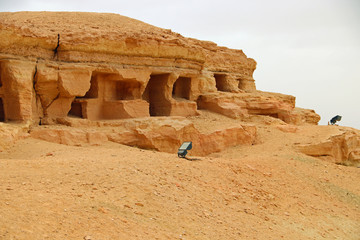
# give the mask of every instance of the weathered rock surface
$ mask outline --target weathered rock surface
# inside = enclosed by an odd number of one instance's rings
[[[115,14],[67,12],[17,12],[15,13],[1,13],[0,18],[2,52],[15,55],[37,57],[50,60],[54,60],[54,51],[58,43],[56,58],[62,61],[87,62],[113,62],[130,65],[165,66],[172,67],[176,66],[181,67],[199,68],[203,66],[211,71],[228,72],[237,72],[244,83],[253,81],[251,75],[255,68],[257,62],[247,58],[241,50],[231,50],[224,47],[218,47],[215,43],[186,38],[167,29],[163,29],[123,16]],[[58,34],[60,34],[60,39],[58,42]]]
[[[293,110],[289,111],[280,111],[278,117],[287,123],[298,125],[308,124],[317,125],[317,124],[320,120],[320,115],[316,114],[314,110],[295,107]]]
[[[220,47],[213,43],[184,37],[169,30],[158,28],[137,20],[114,14],[63,12],[19,12],[15,13],[0,13],[0,122],[32,122],[33,126],[31,136],[62,144],[75,145],[86,143],[97,144],[108,140],[124,144],[170,152],[176,151],[181,142],[190,140],[194,142],[194,154],[205,155],[238,144],[253,144],[257,132],[254,126],[237,125],[202,134],[189,120],[174,120],[173,116],[188,117],[198,116],[200,108],[237,119],[249,119],[255,115],[269,116],[282,123],[295,124],[317,124],[320,118],[314,111],[295,108],[295,97],[287,95],[261,92],[256,90],[253,74],[256,67],[256,61],[247,57],[242,51]],[[35,127],[39,124],[43,125],[70,124],[73,128],[61,126]],[[107,125],[102,121],[109,121],[107,130],[90,126]],[[120,121],[114,130],[109,128],[114,121]],[[296,128],[282,128],[283,131],[296,131]],[[81,127],[73,125],[76,121],[81,122]]]
[[[285,124],[287,125],[278,125],[277,128],[283,132],[290,133],[296,133],[296,132],[298,129],[299,128],[293,125]]]
[[[317,124],[321,117],[312,110],[296,108],[295,105],[295,97],[288,95],[273,93],[256,91],[251,93],[231,93],[223,92],[209,93],[201,95],[198,100],[198,105],[200,109],[204,109],[222,114],[232,118],[240,118],[247,117],[250,115],[262,115],[269,116],[280,119],[287,123],[296,125],[309,124]]]
[[[87,122],[87,120],[79,120],[71,118],[59,119],[59,122],[70,127],[58,126],[49,126],[37,127],[31,130],[31,137],[62,144],[71,145],[79,145],[86,144],[97,145],[107,141],[111,141],[126,145],[172,153],[176,153],[183,141],[193,141],[193,147],[191,154],[202,156],[221,151],[229,147],[239,145],[251,145],[255,142],[256,136],[256,127],[251,125],[240,125],[229,128],[225,128],[208,133],[202,133],[195,127],[193,123],[185,118],[177,117],[171,117],[167,118],[161,117],[159,118],[147,118],[132,120],[128,120],[105,122]]]
[[[89,118],[94,120],[154,116],[185,116],[196,115],[196,100],[201,93],[209,91],[214,93],[218,90],[231,91],[252,91],[256,90],[252,75],[257,63],[245,55],[242,51],[219,47],[213,43],[186,38],[176,33],[149,25],[145,23],[119,15],[113,14],[50,12],[19,12],[17,13],[0,13],[0,40],[1,84],[4,88],[0,97],[4,103],[3,112],[5,121],[22,120],[32,120],[37,123],[39,119],[48,124],[54,122],[55,118],[67,116],[72,107],[83,109],[77,111],[80,117],[86,118],[89,110]],[[144,114],[142,110],[135,114],[128,113],[122,114],[117,113],[129,108],[123,105],[129,104],[133,107],[131,100],[147,100],[140,109],[149,108],[149,114]],[[122,102],[112,118],[102,108],[108,105],[108,101]],[[25,85],[23,94],[16,86]],[[6,107],[9,102],[16,107]],[[11,69],[18,66],[16,71]],[[98,110],[96,114],[94,108]]]
[[[315,143],[301,145],[297,147],[300,151],[308,155],[325,159],[334,163],[355,166],[360,166],[360,131],[356,130],[343,129],[341,133],[335,134],[331,136],[323,141]]]
[[[0,151],[2,151],[7,148],[12,146],[18,139],[25,138],[29,136],[28,132],[29,130],[29,124],[19,124],[11,125],[5,124],[0,122]]]
[[[301,112],[294,116],[289,111],[294,108],[295,99],[291,97],[257,92],[252,74],[256,67],[256,62],[241,51],[220,47],[213,43],[186,38],[169,30],[158,28],[139,21],[115,14],[48,12],[20,12],[16,13],[0,13],[0,55],[1,87],[0,93],[4,121],[31,120],[36,123],[52,124],[56,118],[72,115],[93,120],[132,118],[155,116],[190,116],[197,115],[197,107],[209,109],[233,117],[243,116],[249,114],[263,114],[286,118],[288,123],[299,122]],[[218,93],[234,93],[228,96]],[[279,113],[285,109],[284,114]]]
[[[252,93],[241,93],[243,94],[221,92],[204,94],[200,96],[199,101],[199,107],[205,109],[220,113],[226,115],[230,117],[238,117],[250,114],[261,115],[267,115],[271,116],[278,117],[278,114],[284,111],[290,111],[294,109],[295,105],[295,97],[288,95],[284,95],[282,94],[259,92],[260,91]]]

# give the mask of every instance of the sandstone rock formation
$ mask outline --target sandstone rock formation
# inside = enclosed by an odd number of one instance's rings
[[[296,108],[295,105],[295,97],[288,95],[256,91],[252,93],[224,93],[226,92],[208,93],[202,94],[198,99],[198,105],[200,109],[207,109],[227,116],[233,118],[245,117],[251,115],[265,115],[280,119],[287,123],[298,125],[301,125],[306,123],[313,124],[317,124],[321,117],[312,110]]]
[[[182,131],[175,131],[177,123],[168,123],[166,127],[162,127],[163,120],[156,124],[154,116],[180,116],[185,117],[196,116],[199,108],[219,113],[232,118],[247,118],[252,115],[263,115],[270,116],[291,124],[317,124],[320,118],[314,111],[295,108],[295,97],[281,94],[260,92],[256,90],[253,74],[257,63],[241,51],[218,46],[214,43],[184,37],[169,30],[158,28],[137,20],[114,14],[63,12],[18,12],[16,13],[0,13],[0,122],[30,122],[34,125],[49,125],[63,123],[68,118],[87,119],[88,124],[95,121],[147,118],[150,125],[143,130],[143,123],[139,125],[134,121],[131,129],[113,136],[107,134],[98,139],[108,139],[122,143],[130,142],[138,146],[157,149],[161,151],[174,151],[176,146],[184,139]],[[192,138],[201,145],[205,142],[210,146],[212,139],[225,147],[243,141],[239,135],[244,135],[247,143],[251,143],[256,131],[240,125],[233,129],[217,132],[204,136],[190,125],[186,124],[181,128],[193,133]],[[57,136],[56,142],[70,142],[55,130],[45,133],[46,128],[33,129],[33,136],[48,136],[47,139]],[[79,130],[83,142],[89,142],[93,135]],[[201,155],[208,154],[208,150],[198,150],[193,150]],[[168,130],[174,134],[170,138],[167,134]],[[69,135],[78,133],[74,130],[70,130]],[[212,151],[217,151],[221,150],[214,146]]]
[[[66,128],[57,126],[46,126],[34,128],[31,132],[32,137],[48,141],[62,144],[79,146],[85,144],[97,145],[107,141],[110,141],[131,146],[137,146],[146,149],[154,149],[159,151],[172,153],[176,152],[181,143],[185,141],[192,141],[194,146],[191,153],[200,156],[204,156],[210,153],[221,151],[228,147],[239,145],[251,145],[255,142],[256,136],[256,130],[255,126],[249,125],[242,125],[229,128],[225,128],[208,133],[203,133],[198,130],[191,121],[181,117],[158,117],[154,118],[138,118],[133,120],[129,120],[104,122],[94,122],[90,123],[85,120],[70,118],[65,118],[61,120],[63,124],[70,127]]]
[[[314,143],[309,144],[305,144],[298,146],[299,150],[304,153],[311,156],[322,158],[331,162],[340,164],[349,165],[360,167],[360,131],[356,130],[340,129],[343,131],[340,133],[334,134],[330,136],[326,139],[322,141]]]
[[[0,122],[0,152],[5,149],[6,149],[11,146],[18,140],[24,138],[29,137],[29,132],[28,134],[29,128],[29,124],[17,124],[11,125],[13,124],[7,124]]]

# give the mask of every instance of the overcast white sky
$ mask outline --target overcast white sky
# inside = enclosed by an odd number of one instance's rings
[[[117,13],[140,20],[159,27],[170,29],[187,37],[213,41],[219,45],[237,49],[242,49],[248,57],[254,58],[258,64],[254,76],[258,90],[277,92],[293,95],[297,97],[297,107],[314,109],[322,117],[320,124],[326,124],[334,116],[338,114],[344,116],[339,125],[354,127],[360,129],[360,0],[207,0],[102,0],[98,1],[72,0],[0,0],[0,11],[72,11],[105,12]]]

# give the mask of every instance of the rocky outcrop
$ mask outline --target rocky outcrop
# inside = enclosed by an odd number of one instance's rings
[[[158,28],[139,21],[115,14],[60,12],[19,12],[17,13],[0,13],[0,63],[1,79],[0,83],[1,114],[4,121],[19,121],[30,120],[35,123],[50,124],[54,123],[56,118],[71,116],[93,120],[136,118],[155,116],[197,116],[197,108],[203,108],[236,118],[250,114],[268,115],[277,117],[289,123],[299,124],[303,122],[317,123],[315,118],[303,117],[308,114],[300,111],[294,112],[295,98],[290,96],[257,92],[252,75],[256,67],[256,62],[241,51],[220,47],[213,43],[184,37],[169,30]]]
[[[115,14],[63,12],[18,12],[16,13],[0,13],[0,122],[31,122],[33,127],[31,136],[54,142],[73,145],[84,143],[96,144],[108,140],[125,144],[171,152],[175,151],[181,142],[191,140],[195,143],[193,153],[204,155],[238,144],[252,144],[255,137],[255,127],[247,126],[235,126],[205,134],[196,129],[189,121],[172,119],[173,116],[186,117],[197,116],[201,108],[233,118],[248,118],[252,115],[264,115],[276,118],[291,124],[317,124],[319,117],[314,111],[295,108],[295,97],[287,95],[261,92],[256,90],[253,74],[257,63],[241,51],[218,46],[214,43],[184,37],[170,30],[158,28],[134,19]],[[80,128],[74,129],[54,126],[38,127],[34,126],[64,124],[73,126],[76,121],[92,126],[94,124],[105,126],[105,122],[121,121],[115,130],[91,129]]]
[[[360,132],[356,130],[342,130],[344,132],[330,136],[329,138],[323,141],[316,143],[301,145],[297,147],[300,151],[308,155],[321,158],[335,163],[354,166],[360,166]]]
[[[229,93],[223,92],[209,93],[201,95],[198,100],[198,105],[200,109],[205,109],[225,115],[232,118],[240,118],[247,117],[250,115],[262,115],[269,116],[280,119],[287,123],[296,125],[309,124],[317,124],[321,117],[312,110],[302,109],[295,107],[295,97],[288,95],[273,93],[256,91],[251,93]]]
[[[18,121],[25,122],[34,118],[37,118],[38,114],[36,106],[36,95],[34,94],[33,83],[33,78],[35,71],[35,63],[18,61],[6,60],[8,61],[0,61],[1,72],[0,79],[0,94],[1,104],[0,109],[1,107],[3,116],[0,117],[0,118],[5,120],[13,120]]]
[[[132,117],[145,117],[151,115],[171,116],[175,115],[186,116],[196,114],[196,100],[201,93],[221,91],[252,91],[256,90],[252,75],[257,63],[248,57],[241,51],[220,47],[213,43],[186,38],[169,30],[158,28],[139,21],[114,14],[48,12],[19,12],[17,13],[0,13],[0,48],[1,84],[3,88],[1,98],[4,103],[3,111],[5,120],[32,120],[36,122],[44,117],[44,123],[50,123],[55,117],[64,117],[70,112],[73,104],[76,108],[84,107],[80,116],[86,118],[89,111],[89,119],[100,119]],[[150,108],[149,114],[144,114],[142,110],[137,113],[118,114],[129,108],[124,105],[133,104],[130,100],[145,100],[140,108]],[[102,113],[102,107],[115,101],[125,101],[121,104],[114,104],[119,108],[114,117]],[[9,87],[12,82],[16,85],[26,84],[28,93],[21,95],[18,89]],[[13,112],[6,106],[9,101],[18,106]],[[25,106],[24,100],[29,104],[32,97],[34,103],[32,107]],[[14,75],[12,69],[15,65],[20,66]],[[26,108],[25,113],[21,108]]]
[[[201,95],[198,101],[199,106],[201,109],[205,109],[223,114],[233,118],[241,117],[242,116],[246,116],[250,114],[255,115],[266,115],[273,116],[277,118],[279,113],[287,111],[288,112],[294,109],[295,105],[295,97],[288,95],[260,92],[248,93],[244,93],[240,94],[234,93],[216,92],[218,93],[210,93]]]
[[[87,122],[87,120],[78,120],[70,118],[58,119],[61,123],[70,127],[58,126],[45,126],[32,129],[30,133],[32,137],[52,142],[69,145],[77,145],[88,144],[97,145],[109,141],[131,146],[135,146],[146,149],[152,149],[165,152],[176,153],[183,141],[193,141],[193,147],[191,154],[202,156],[221,151],[229,147],[239,145],[251,145],[255,142],[256,136],[256,130],[255,126],[249,125],[240,125],[229,128],[225,128],[208,133],[202,133],[196,128],[192,122],[184,118],[178,117],[173,117],[163,118],[145,118],[141,119],[105,122]]]
[[[314,110],[295,107],[295,108],[290,111],[280,111],[278,117],[287,123],[298,125],[308,124],[315,125],[320,121],[320,117]]]

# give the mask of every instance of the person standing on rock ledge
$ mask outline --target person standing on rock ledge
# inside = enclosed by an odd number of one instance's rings
[[[342,117],[343,116],[337,115],[331,119],[329,123],[328,121],[328,125],[331,125],[329,124],[333,125],[337,125],[338,126],[336,123],[336,122],[341,121]]]

